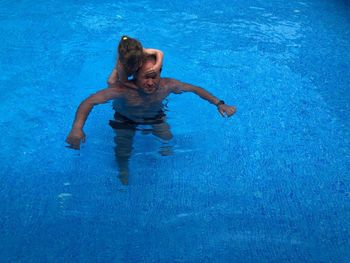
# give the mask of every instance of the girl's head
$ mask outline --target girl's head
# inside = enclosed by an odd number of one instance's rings
[[[143,48],[141,44],[138,40],[131,38],[127,36],[122,36],[122,37],[118,46],[118,49],[119,59],[124,68],[124,69],[128,75],[131,75],[136,72],[141,65],[142,65],[143,53]]]

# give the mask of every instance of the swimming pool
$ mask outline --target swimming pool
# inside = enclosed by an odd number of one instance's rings
[[[1,67],[0,142],[0,198],[0,262],[348,262],[350,258],[350,178],[349,112],[350,108],[350,32],[349,7],[345,1],[256,1],[183,1],[174,3],[145,1],[130,2],[96,1],[22,1],[18,3],[3,0],[0,4],[1,35],[0,48]],[[94,108],[85,127],[87,141],[81,151],[67,149],[64,142],[74,117],[75,109],[84,98],[105,86],[107,77],[114,64],[117,40],[124,34],[136,37],[146,46],[164,50],[165,57],[162,75],[202,86],[237,107],[237,114],[230,119],[222,119],[213,106],[191,94],[171,96],[168,103],[168,119],[175,137],[171,143],[173,154],[169,156],[158,154],[164,145],[152,135],[137,133],[130,163],[131,173],[128,186],[120,184],[114,154],[113,131],[107,124],[114,114],[110,103]]]

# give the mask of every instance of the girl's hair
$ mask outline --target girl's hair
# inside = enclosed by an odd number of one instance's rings
[[[122,36],[118,46],[118,49],[119,59],[125,70],[128,75],[135,73],[140,66],[142,62],[143,58],[143,48],[140,42],[137,40],[124,35],[125,36]]]

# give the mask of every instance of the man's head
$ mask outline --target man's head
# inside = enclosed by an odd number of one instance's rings
[[[155,64],[156,64],[156,60],[155,56],[151,55],[149,56],[144,57],[142,65],[137,72],[135,76],[135,81],[137,86],[146,94],[152,94],[158,89],[160,80],[160,71],[150,71]]]

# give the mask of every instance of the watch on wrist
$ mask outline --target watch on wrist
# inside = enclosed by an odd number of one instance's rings
[[[226,103],[222,100],[221,100],[216,104],[215,104],[217,107],[224,104]]]

